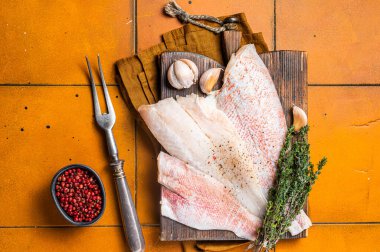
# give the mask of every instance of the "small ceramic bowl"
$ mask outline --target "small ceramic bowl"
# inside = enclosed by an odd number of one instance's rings
[[[59,170],[55,175],[51,183],[51,191],[52,197],[57,208],[64,218],[69,222],[74,225],[79,226],[87,226],[92,224],[98,221],[104,213],[106,200],[105,190],[102,182],[98,174],[91,168],[87,166],[80,164],[73,164],[65,167]],[[99,186],[102,199],[102,207],[100,212],[99,215],[89,222],[77,222],[72,219],[65,211],[60,205],[59,200],[56,195],[56,184],[59,176],[68,170],[72,169],[74,168],[79,168],[83,170],[87,170],[89,173],[95,177]]]

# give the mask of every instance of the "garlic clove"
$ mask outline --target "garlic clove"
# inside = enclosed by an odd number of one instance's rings
[[[203,93],[209,94],[212,90],[216,84],[218,80],[222,70],[222,68],[211,68],[204,72],[201,77],[199,82],[200,86],[201,89]]]
[[[172,64],[169,68],[167,73],[167,77],[169,82],[174,88],[178,89],[182,89],[184,88],[183,86],[177,78],[175,73],[174,70],[174,64]]]
[[[198,79],[199,75],[199,73],[198,68],[194,62],[188,59],[181,59],[179,60],[187,64],[188,66],[192,71],[194,75],[193,84],[195,84]]]
[[[182,61],[179,60],[174,63],[174,72],[176,77],[183,87],[183,88],[187,88],[193,85],[194,75],[193,71],[191,69],[187,64]]]
[[[305,111],[298,107],[294,105],[293,108],[293,125],[296,132],[300,130],[303,127],[307,125],[307,116],[305,112]]]

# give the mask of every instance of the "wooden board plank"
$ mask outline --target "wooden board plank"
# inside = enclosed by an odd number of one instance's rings
[[[292,124],[292,115],[291,110],[293,105],[296,105],[300,107],[307,113],[307,65],[307,53],[300,51],[277,51],[273,52],[260,54],[260,55],[270,74],[274,82],[277,91],[285,114],[288,127]]]
[[[260,55],[267,67],[273,79],[285,113],[288,126],[291,125],[291,107],[294,104],[302,108],[307,112],[307,58],[305,52],[295,51],[278,51],[261,54]],[[198,67],[201,74],[210,67],[221,67],[214,61],[206,57],[192,53],[172,52],[168,52],[161,55],[161,99],[172,97],[178,95],[182,96],[193,93],[203,95],[199,89],[198,85],[194,85],[190,88],[185,90],[177,90],[171,87],[168,83],[166,75],[169,66],[176,60],[183,58],[187,58],[193,60]],[[209,230],[203,231],[188,227],[165,217],[161,216],[161,240],[168,240],[172,241],[185,240],[241,240],[231,232],[219,230]],[[292,237],[288,234],[283,238],[297,238],[306,237],[306,230],[300,234]],[[217,88],[222,84],[219,82]]]
[[[292,115],[291,110],[293,105],[296,105],[303,109],[306,113],[308,112],[307,95],[307,53],[300,51],[276,51],[274,52],[264,53],[260,55],[270,74],[274,82],[277,91],[285,114],[288,127],[292,124]],[[284,239],[294,239],[307,237],[307,230],[306,230],[295,236],[291,236],[289,232],[285,234]],[[306,203],[304,210],[308,214],[308,207]]]

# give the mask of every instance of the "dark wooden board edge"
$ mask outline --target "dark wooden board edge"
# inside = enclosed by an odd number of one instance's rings
[[[285,114],[288,127],[292,124],[292,108],[294,104],[301,108],[308,114],[308,104],[307,81],[307,53],[302,51],[285,51],[277,51],[260,54],[260,56],[267,68],[274,82],[277,91]],[[283,239],[294,239],[307,237],[307,230],[305,230],[296,236],[292,236],[289,232],[284,235]],[[308,204],[306,203],[304,207],[305,213],[308,213]]]
[[[273,79],[285,113],[288,126],[292,124],[291,109],[293,104],[303,108],[307,114],[307,56],[306,52],[296,51],[276,51],[260,54],[260,56],[267,67]],[[220,230],[198,230],[179,223],[163,216],[160,216],[160,240],[165,241],[205,240],[243,240],[230,231]],[[178,90],[169,86],[166,74],[168,68],[174,61],[183,58],[191,59],[196,63],[199,68],[199,77],[206,70],[212,67],[223,67],[218,63],[211,59],[205,56],[193,53],[183,52],[167,52],[162,54],[160,58],[161,66],[161,99],[172,97],[177,95],[182,96],[193,93],[204,96],[197,85],[193,85],[191,88],[184,90]],[[307,237],[307,229],[298,235],[292,236],[288,233],[284,235],[283,239],[294,239]],[[308,213],[307,203],[304,208],[305,212]],[[220,88],[221,82],[215,87]]]

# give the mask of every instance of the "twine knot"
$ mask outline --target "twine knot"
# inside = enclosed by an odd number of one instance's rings
[[[212,16],[206,15],[191,15],[189,14],[185,11],[177,4],[175,0],[170,0],[168,4],[165,5],[164,10],[166,14],[172,17],[177,17],[178,20],[183,23],[190,23],[197,26],[201,27],[212,32],[217,33],[217,34],[227,30],[236,30],[237,28],[236,22],[224,22],[221,20]],[[216,23],[220,25],[220,27],[213,27],[200,22],[194,20],[204,20]]]

